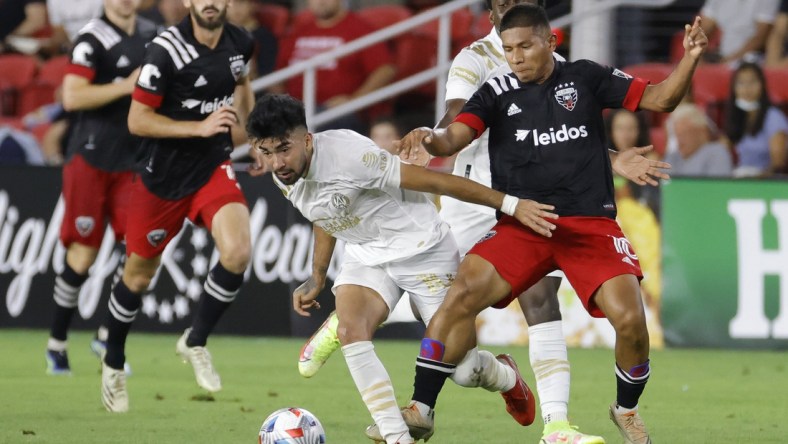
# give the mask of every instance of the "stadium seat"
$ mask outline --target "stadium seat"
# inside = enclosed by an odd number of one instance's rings
[[[652,84],[656,84],[662,81],[669,76],[673,69],[672,65],[664,63],[642,63],[644,64],[631,65],[621,69],[627,74],[650,81]]]
[[[767,68],[763,71],[767,82],[767,88],[770,94],[770,99],[775,105],[785,107],[788,103],[788,68]]]
[[[649,131],[649,136],[655,152],[659,154],[660,157],[664,157],[666,148],[667,138],[666,132],[664,127],[652,127]]]
[[[39,81],[29,84],[19,90],[16,114],[21,117],[43,105],[55,102],[54,94],[57,86],[49,83]]]
[[[433,38],[426,35],[412,34],[406,34],[398,39],[397,45],[394,56],[395,64],[397,71],[397,80],[405,78],[435,66],[437,62],[437,41]],[[410,94],[415,94],[421,97],[431,99],[435,98],[435,88],[434,81],[430,81],[420,86],[411,91]]]
[[[0,55],[0,80],[12,88],[19,89],[32,82],[35,76],[37,65],[35,58],[29,56],[17,54],[9,54],[7,55]]]
[[[292,30],[311,22],[314,21],[314,14],[308,9],[303,9],[292,16],[291,28],[287,31],[292,33]]]
[[[21,119],[14,117],[8,117],[0,116],[0,128],[5,127],[11,127],[17,129],[23,129],[24,127]]]
[[[706,111],[710,118],[721,128],[724,122],[724,112],[725,104],[729,97],[730,93],[730,84],[732,75],[732,71],[726,64],[701,64],[696,69],[693,79],[692,87],[693,89],[693,99],[696,104]]]
[[[469,36],[474,20],[474,15],[466,8],[454,12],[451,17],[451,30],[450,32],[452,41],[464,39]],[[437,40],[439,33],[439,20],[435,19],[413,30],[415,34],[427,36]]]
[[[63,56],[54,57],[43,63],[40,68],[38,73],[37,80],[42,83],[46,83],[54,86],[58,86],[61,84],[70,60],[69,56],[65,55]]]
[[[473,22],[471,29],[471,35],[477,39],[485,36],[491,32],[493,25],[490,19],[489,11],[485,10],[477,14]]]
[[[404,6],[393,4],[385,5],[370,6],[363,8],[358,11],[358,15],[377,30],[387,27],[411,17],[412,13],[409,9]]]
[[[261,3],[257,5],[255,14],[259,23],[270,31],[278,38],[285,34],[290,20],[290,13],[289,9],[281,5],[266,3]]]

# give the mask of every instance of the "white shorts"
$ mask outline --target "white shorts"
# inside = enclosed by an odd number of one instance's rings
[[[456,273],[460,260],[456,243],[452,235],[447,232],[443,239],[428,250],[408,258],[372,266],[363,264],[346,250],[341,268],[331,290],[336,294],[336,288],[341,285],[357,285],[372,289],[382,297],[391,312],[401,297],[401,289],[409,293],[411,301],[418,311],[426,326],[443,301]]]

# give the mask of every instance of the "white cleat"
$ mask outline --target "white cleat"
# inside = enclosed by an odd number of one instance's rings
[[[202,388],[210,392],[217,392],[221,390],[221,380],[212,363],[212,359],[209,351],[203,346],[188,347],[186,341],[192,328],[187,328],[177,342],[176,347],[176,353],[182,357],[184,363],[188,362],[192,365],[197,383]]]
[[[124,371],[111,368],[106,363],[102,362],[102,401],[107,411],[115,413],[124,413],[128,411],[129,407],[129,400],[126,388],[126,375]]]

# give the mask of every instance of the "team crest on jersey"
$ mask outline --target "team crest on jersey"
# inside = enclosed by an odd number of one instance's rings
[[[477,241],[477,244],[488,240],[495,236],[497,233],[497,231],[493,230],[491,230],[485,234],[482,238]]]
[[[91,234],[95,226],[95,221],[93,217],[87,216],[78,216],[75,221],[75,226],[77,231],[81,236],[86,237]]]
[[[244,70],[245,64],[242,55],[237,55],[229,58],[230,65],[230,69],[233,76],[236,81],[240,78]]]
[[[557,102],[570,112],[575,108],[578,100],[578,91],[574,86],[574,82],[570,82],[568,83],[560,84],[553,89],[556,91],[555,96]]]
[[[349,207],[350,203],[350,199],[346,196],[340,193],[334,193],[331,198],[331,206],[339,210],[345,210]]]
[[[150,231],[147,235],[147,239],[151,246],[158,247],[167,236],[167,231],[163,229],[157,229]]]

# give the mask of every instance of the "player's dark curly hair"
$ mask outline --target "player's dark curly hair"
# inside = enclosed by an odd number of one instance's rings
[[[271,138],[280,139],[286,137],[295,129],[301,127],[307,128],[304,106],[302,102],[288,95],[282,94],[270,94],[258,99],[247,121],[246,129],[250,138],[257,139],[266,139]]]
[[[538,6],[530,4],[519,4],[509,9],[501,19],[500,28],[501,34],[506,30],[519,27],[524,28],[530,27],[539,28],[543,28],[549,32],[551,30],[549,20],[544,9]]]
[[[546,7],[546,0],[537,0],[536,4],[541,7],[544,8]],[[492,10],[492,0],[485,0],[487,10]],[[533,0],[526,0],[529,1],[533,2]]]

